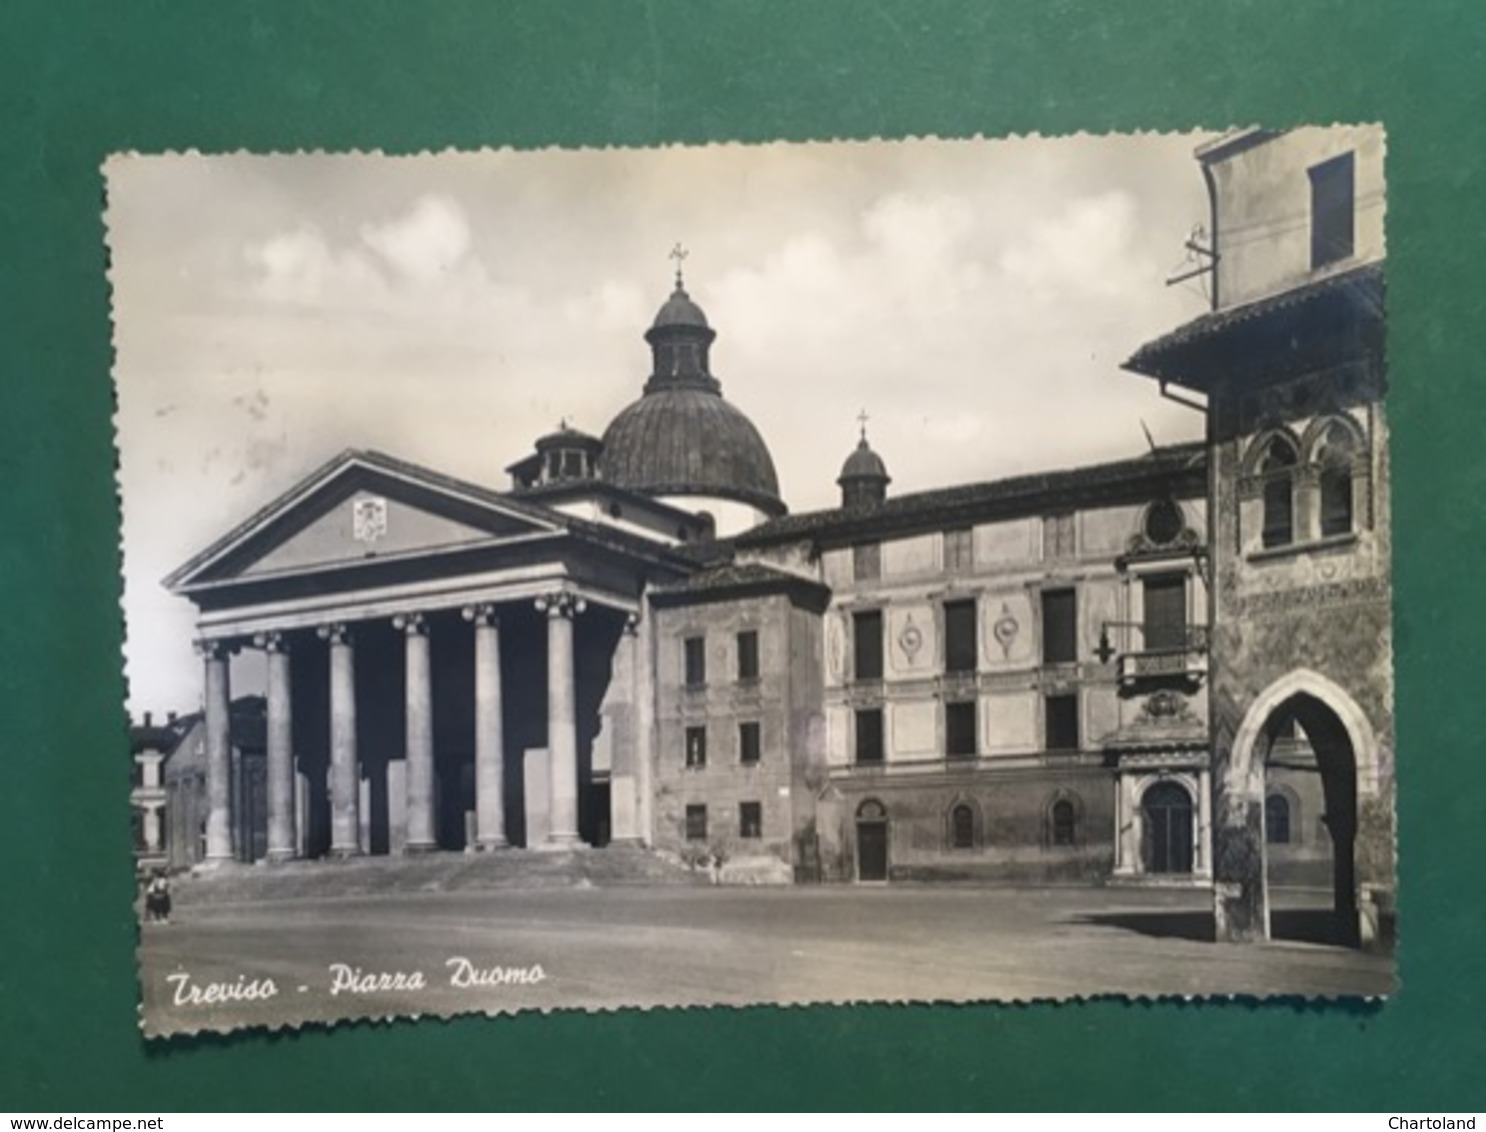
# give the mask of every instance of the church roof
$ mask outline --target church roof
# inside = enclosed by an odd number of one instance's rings
[[[1138,458],[898,495],[863,510],[833,509],[779,517],[735,536],[732,543],[744,549],[806,540],[843,545],[859,540],[911,534],[961,524],[1089,505],[1104,501],[1141,499],[1160,489],[1188,495],[1200,495],[1206,487],[1206,447],[1202,441],[1159,448]]]
[[[693,559],[652,539],[567,514],[528,499],[524,493],[501,493],[375,451],[348,449],[325,464],[185,563],[163,581],[167,589],[180,594],[234,580],[238,566],[302,525],[304,517],[323,512],[327,506],[361,488],[401,493],[416,499],[419,505],[454,512],[477,528],[489,526],[489,543],[501,543],[505,534],[526,532],[551,537],[578,536],[584,543],[654,560],[672,569],[688,569]],[[356,565],[368,566],[380,560],[368,558]]]
[[[829,602],[830,589],[818,581],[760,563],[724,563],[705,569],[672,584],[656,587],[651,594],[652,604],[661,607],[695,604],[699,602],[726,600],[783,593],[805,607],[823,610]]]

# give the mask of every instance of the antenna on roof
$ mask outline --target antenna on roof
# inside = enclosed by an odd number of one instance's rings
[[[1156,453],[1158,447],[1148,427],[1143,419],[1140,420],[1141,427],[1150,448],[1152,454]]]
[[[1200,223],[1194,225],[1183,245],[1186,254],[1182,261],[1172,269],[1173,273],[1164,281],[1168,287],[1200,276],[1214,272],[1218,256],[1217,250],[1210,246],[1211,242],[1204,225]]]

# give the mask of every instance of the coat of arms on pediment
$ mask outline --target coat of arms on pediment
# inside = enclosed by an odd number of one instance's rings
[[[353,537],[357,542],[373,543],[386,534],[388,529],[388,511],[386,499],[381,497],[362,497],[352,501],[352,519]]]

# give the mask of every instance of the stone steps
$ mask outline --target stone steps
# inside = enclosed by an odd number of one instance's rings
[[[451,892],[514,888],[536,888],[701,885],[710,883],[706,872],[693,872],[674,859],[638,847],[610,847],[601,849],[541,850],[512,849],[475,853],[433,853],[410,856],[384,856],[247,865],[238,863],[199,868],[172,881],[172,898],[181,905],[317,899],[417,892]]]

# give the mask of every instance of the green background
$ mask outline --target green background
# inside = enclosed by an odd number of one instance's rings
[[[1486,539],[1481,382],[1486,10],[1469,3],[1028,0],[1024,2],[698,3],[205,2],[9,0],[0,16],[0,701],[0,1107],[51,1111],[282,1108],[913,1106],[1451,1109],[1486,1105],[1483,1047],[1482,724],[1479,653],[1486,603],[1478,578]],[[137,1036],[118,571],[101,162],[110,151],[521,146],[1207,128],[1381,119],[1389,129],[1390,359],[1393,393],[1403,989],[1389,1005],[1222,1002],[659,1011],[390,1024],[148,1045]]]

